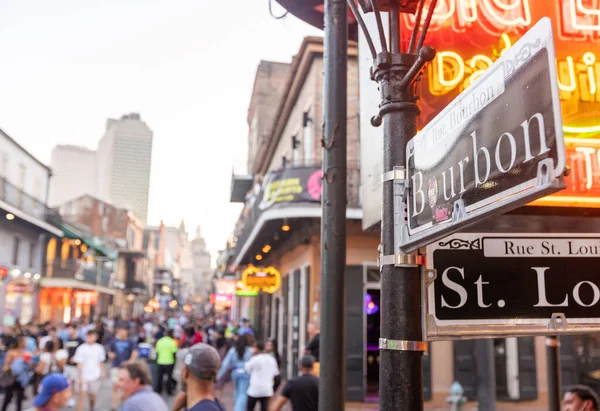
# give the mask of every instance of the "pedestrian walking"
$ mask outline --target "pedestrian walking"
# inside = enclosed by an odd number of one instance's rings
[[[147,364],[143,362],[126,362],[120,367],[119,374],[118,387],[122,392],[124,401],[120,411],[168,411],[166,403],[151,387],[151,378]]]
[[[310,322],[307,327],[307,332],[310,340],[305,349],[305,354],[310,354],[315,358],[315,362],[313,370],[314,375],[318,377],[320,374],[320,332],[319,327],[316,323]]]
[[[218,353],[214,347],[204,343],[199,343],[190,348],[183,361],[183,365],[181,373],[181,379],[184,390],[176,398],[173,410],[178,411],[185,409],[188,411],[225,411],[224,407],[215,396],[215,384],[217,373],[220,367],[220,358]]]
[[[173,377],[173,372],[176,360],[176,354],[178,350],[178,345],[174,338],[174,330],[168,329],[164,337],[157,341],[155,349],[157,357],[158,371],[158,380],[156,386],[156,391],[158,394],[162,394],[165,375],[167,378],[166,387],[167,395],[172,396],[175,388],[176,382]]]
[[[265,346],[265,351],[273,356],[276,361],[279,371],[281,368],[281,358],[278,349],[278,344],[277,340],[273,338],[269,338]],[[276,392],[281,384],[282,378],[280,373],[274,377],[273,388],[274,392]]]
[[[34,392],[37,393],[39,384],[43,377],[51,373],[59,372],[58,366],[55,354],[55,342],[51,339],[47,339],[45,345],[42,349],[42,352],[40,353],[38,362],[35,367],[34,372],[34,379],[33,384],[34,388]]]
[[[244,367],[246,371],[250,375],[249,384],[247,391],[247,411],[254,411],[255,405],[259,402],[261,411],[268,411],[269,400],[274,394],[273,388],[275,376],[279,375],[279,369],[276,360],[271,354],[266,352],[264,343],[258,342],[254,353],[248,362],[245,363]]]
[[[68,380],[64,375],[57,373],[50,373],[41,380],[38,394],[35,397],[33,401],[33,405],[37,411],[57,411],[65,407],[72,394]]]
[[[234,386],[234,411],[246,411],[247,403],[247,391],[249,384],[249,375],[244,368],[245,363],[250,359],[254,351],[253,347],[249,343],[248,335],[241,335],[234,346],[228,352],[222,364],[216,379],[218,380],[230,370],[232,371],[232,379]]]
[[[105,375],[104,361],[106,361],[106,355],[104,347],[97,342],[99,333],[95,330],[90,330],[87,334],[85,343],[79,346],[74,357],[74,361],[77,365],[78,375],[77,380],[78,402],[78,411],[83,411],[86,395],[89,403],[89,411],[93,411],[96,403],[96,398],[101,386],[101,381]]]
[[[135,342],[128,339],[129,330],[127,326],[121,325],[117,330],[116,337],[111,344],[109,350],[109,357],[112,362],[112,367],[110,376],[113,385],[112,400],[112,410],[116,411],[122,401],[121,396],[121,392],[119,388],[120,366],[124,364],[126,365],[135,361],[138,357],[138,353]]]
[[[78,347],[85,342],[79,337],[76,325],[70,323],[67,328],[68,332],[68,337],[64,344],[64,346],[68,353],[68,358],[63,371],[64,374],[67,378],[71,387],[75,387],[77,379],[77,366],[74,361],[74,357]],[[72,407],[76,405],[76,399],[71,396],[67,403],[67,406]]]
[[[318,411],[318,403],[319,379],[313,375],[314,371],[315,358],[311,355],[305,355],[300,360],[300,376],[287,382],[282,391],[282,394],[274,401],[270,411],[280,411],[289,400],[292,406],[292,411]]]
[[[12,345],[8,349],[2,371],[3,375],[10,376],[7,379],[8,385],[3,386],[4,392],[4,398],[1,410],[6,411],[14,397],[16,400],[16,411],[21,411],[24,398],[24,391],[30,382],[30,370],[28,364],[27,358],[30,354],[27,350],[27,344],[25,336],[21,335],[11,342]]]
[[[577,385],[566,389],[565,392],[563,402],[563,411],[600,411],[600,399],[596,393],[589,387],[584,385]]]

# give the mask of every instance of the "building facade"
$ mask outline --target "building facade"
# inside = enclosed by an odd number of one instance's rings
[[[199,303],[208,301],[208,298],[211,291],[211,280],[213,273],[211,269],[211,254],[206,247],[206,243],[202,234],[199,225],[196,229],[195,238],[191,241],[192,267],[193,277],[195,284],[195,291],[194,300]]]
[[[52,150],[51,161],[52,177],[50,187],[50,191],[48,204],[52,207],[62,204],[86,194],[94,195],[96,191],[96,152],[87,148],[73,145],[58,145]]]
[[[16,320],[26,323],[37,318],[39,282],[45,270],[45,246],[51,238],[63,236],[63,231],[55,226],[59,219],[58,215],[47,207],[48,191],[51,174],[51,170],[21,146],[4,131],[0,130],[0,321],[6,325],[14,324]]]
[[[249,117],[250,136],[254,127],[272,130],[261,150],[249,163],[255,172],[253,185],[248,185],[247,180],[234,178],[232,185],[232,200],[245,203],[228,246],[227,271],[236,273],[238,279],[243,279],[243,273],[248,267],[275,268],[281,275],[280,288],[272,293],[263,292],[255,296],[237,296],[231,313],[236,318],[250,316],[259,339],[274,337],[279,341],[282,357],[282,375],[288,379],[297,374],[299,358],[307,341],[307,322],[320,322],[321,254],[320,248],[321,182],[321,129],[323,122],[323,43],[321,38],[308,37],[304,40],[298,53],[293,59],[283,85],[278,84],[282,91],[278,101],[261,101],[276,107],[274,117]],[[372,340],[377,330],[363,321],[361,313],[366,292],[363,279],[369,269],[375,267],[379,237],[376,233],[364,233],[361,228],[360,169],[359,157],[360,143],[358,113],[358,66],[356,44],[349,47],[347,136],[348,142],[347,211],[347,255],[346,266],[348,289],[339,291],[350,293],[347,321],[354,326],[349,327],[346,380],[349,399],[362,401],[376,394],[378,378],[370,374],[369,387],[363,387],[363,375],[374,373],[363,366],[363,360],[372,356],[371,363],[376,363],[377,354],[372,351]],[[260,105],[261,88],[254,87],[251,104]],[[272,122],[268,127],[260,122]]]
[[[153,138],[152,130],[141,119],[139,114],[134,113],[123,116],[119,119],[107,119],[106,131],[99,143],[96,157],[97,161],[96,180],[96,195],[101,199],[116,206],[133,211],[145,224],[147,220],[148,204]]]

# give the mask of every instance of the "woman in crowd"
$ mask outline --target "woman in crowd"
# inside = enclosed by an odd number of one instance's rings
[[[269,338],[266,343],[265,347],[265,351],[270,354],[274,357],[277,363],[278,369],[281,370],[281,360],[280,355],[278,349],[278,345],[277,340],[273,338]],[[277,390],[281,384],[281,374],[275,376],[274,381],[274,385],[273,387],[275,393]]]
[[[27,366],[27,359],[30,360],[31,354],[27,352],[27,344],[24,336],[20,335],[9,348],[7,352],[3,368],[3,374],[10,374],[14,380],[11,385],[4,387],[5,393],[1,411],[6,411],[14,396],[16,396],[16,411],[21,411],[24,398],[24,390],[29,384],[29,370]]]
[[[231,370],[234,387],[234,411],[246,411],[247,403],[247,391],[249,384],[249,374],[245,371],[244,366],[248,360],[252,357],[254,350],[252,346],[253,341],[249,341],[252,336],[246,335],[242,335],[237,339],[235,346],[229,350],[222,363],[221,368],[217,376],[217,380],[224,376],[227,372]]]

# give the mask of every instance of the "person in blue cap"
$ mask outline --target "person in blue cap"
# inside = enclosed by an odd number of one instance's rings
[[[69,383],[67,379],[64,375],[57,373],[50,373],[41,380],[39,387],[39,391],[33,401],[34,408],[39,411],[57,411],[65,407],[67,402],[72,395]]]

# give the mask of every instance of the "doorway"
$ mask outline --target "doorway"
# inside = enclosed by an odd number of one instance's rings
[[[365,295],[364,308],[366,319],[366,402],[379,401],[379,349],[380,327],[380,295],[381,293],[379,289],[367,289]]]

